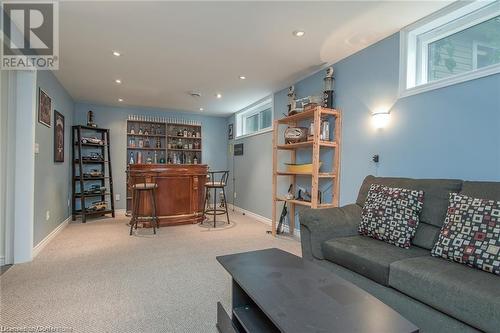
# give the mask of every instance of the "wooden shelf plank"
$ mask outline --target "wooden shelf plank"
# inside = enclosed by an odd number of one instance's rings
[[[106,209],[108,210],[92,211],[85,210],[85,215],[101,215],[114,213],[112,209]],[[82,215],[82,210],[80,209],[81,210],[76,210],[74,211],[74,215]]]
[[[338,116],[340,114],[338,110],[325,108],[321,107],[318,107],[313,109],[306,111],[290,116],[279,119],[278,118],[278,123],[283,124],[294,123],[298,121],[308,119],[312,119],[319,108],[321,114],[325,114],[334,116]]]
[[[326,172],[322,173],[318,173],[318,177],[321,178],[334,178],[336,177],[336,173],[332,172]]]
[[[294,143],[279,145],[277,145],[277,149],[284,150],[290,150],[304,148],[310,148],[313,146],[313,142],[311,139],[310,141],[306,141],[302,142]],[[319,143],[320,147],[329,147],[333,148],[337,147],[337,142],[335,141],[320,141]]]
[[[107,144],[106,143],[101,145],[101,144],[85,143],[81,143],[81,146],[92,147],[97,147],[102,148],[106,147]],[[75,142],[75,146],[77,146],[80,144],[77,142]]]
[[[82,164],[102,164],[107,163],[107,161],[95,160],[82,160]],[[79,160],[77,159],[73,162],[75,163],[79,163]]]
[[[311,207],[311,202],[299,200],[292,199],[288,199],[280,197],[276,197],[275,201],[286,201],[286,202]]]
[[[201,149],[183,149],[171,148],[167,150],[172,151],[181,151],[196,152],[201,152]]]
[[[199,137],[192,137],[194,136],[188,137],[173,135],[168,135],[169,138],[185,139],[195,139],[200,140],[203,138]]]
[[[322,209],[327,208],[333,208],[337,207],[337,205],[330,203],[321,203],[323,204],[318,204],[318,208]]]
[[[104,196],[108,196],[112,194],[108,192],[104,193],[99,193],[87,194],[83,194],[83,198],[84,197],[91,197]],[[81,197],[82,195],[81,193],[75,193],[76,198],[77,197]]]
[[[163,151],[167,149],[165,148],[160,148],[144,147],[141,148],[137,147],[127,147],[127,149],[136,150],[150,150]]]
[[[127,136],[145,137],[158,137],[163,138],[166,136],[163,134],[137,134],[127,133]]]

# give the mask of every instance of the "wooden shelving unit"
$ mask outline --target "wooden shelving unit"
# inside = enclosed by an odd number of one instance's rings
[[[111,166],[110,151],[110,133],[109,129],[105,129],[79,125],[72,127],[72,217],[73,221],[80,215],[84,224],[89,216],[99,216],[110,214],[115,218],[112,170]],[[93,202],[97,201],[102,202],[106,202],[106,208],[101,210],[89,210],[89,201]],[[99,144],[86,142],[86,143],[81,142],[83,137],[92,137],[101,140],[103,144]],[[86,193],[91,185],[97,185],[105,190],[101,192],[96,192]],[[101,173],[99,176],[84,175],[94,169]],[[96,160],[89,157],[93,154],[97,154]]]
[[[339,110],[324,108],[319,106],[313,109],[280,119],[274,121],[273,126],[273,199],[272,222],[272,235],[276,236],[277,214],[277,202],[285,202],[288,204],[289,224],[290,233],[293,235],[295,227],[295,205],[306,206],[315,209],[336,207],[339,203],[340,150],[341,141],[341,113]],[[306,201],[294,199],[287,199],[282,195],[278,195],[278,177],[281,176],[289,177],[292,188],[292,193],[296,193],[296,188],[297,176],[305,176],[311,178],[311,201]],[[290,163],[296,163],[297,150],[302,149],[306,151],[311,149],[312,172],[296,172],[282,171],[278,170],[279,158],[277,152],[281,150],[290,152]],[[297,126],[305,121],[314,122],[314,133],[312,133],[312,140],[302,142],[286,144],[280,142],[278,135],[280,132],[280,126]],[[320,203],[318,196],[319,185],[321,179],[330,180],[332,183],[332,202]],[[332,170],[328,172],[320,172],[320,149],[334,149],[332,156]],[[321,140],[321,123],[323,118],[328,118],[328,120],[333,127],[333,135],[330,135],[330,140]]]
[[[201,125],[189,124],[161,121],[135,120],[127,119],[127,170],[132,155],[135,164],[148,164],[148,158],[151,158],[151,164],[193,164],[195,155],[197,164],[202,164],[202,150]],[[132,195],[127,180],[127,190],[126,207],[128,213],[131,209]],[[182,148],[178,146],[180,141]],[[139,162],[139,153],[141,157]]]
[[[201,129],[201,125],[167,123],[167,138],[169,154],[169,159],[173,161],[181,159],[183,164],[194,164],[194,160],[196,156],[196,164],[202,164],[202,157],[201,153],[202,149]]]

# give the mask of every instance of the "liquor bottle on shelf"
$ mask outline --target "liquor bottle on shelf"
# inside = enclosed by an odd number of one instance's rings
[[[153,163],[156,164],[158,164],[157,151],[154,151]]]
[[[138,134],[141,135],[143,134],[142,126],[141,128],[140,126]]]
[[[161,142],[159,137],[157,137],[156,142],[156,148],[161,148]]]
[[[186,128],[183,130],[183,136],[186,137],[188,136],[188,132]]]
[[[329,121],[326,119],[321,122],[321,132],[320,139],[324,141],[329,141],[330,136],[329,133]]]
[[[161,164],[165,164],[165,161],[164,154],[165,153],[161,152],[159,162]]]
[[[196,132],[193,128],[192,135],[191,133],[192,137],[196,137]]]
[[[137,154],[137,164],[141,164],[143,163],[142,158],[142,153],[140,150]]]
[[[129,164],[134,164],[135,163],[134,160],[133,152],[130,152],[130,155]]]
[[[130,130],[130,134],[134,135],[135,134],[135,130],[133,126],[132,126]]]
[[[143,148],[144,146],[144,142],[142,138],[140,138],[138,142],[138,146],[139,148]]]
[[[181,139],[178,139],[177,144],[177,149],[182,149],[183,147],[183,145]]]
[[[149,148],[150,146],[150,142],[149,138],[146,138],[144,143],[144,147]]]
[[[152,164],[152,161],[151,154],[149,151],[147,156],[146,163],[147,164]]]
[[[147,127],[145,127],[144,134],[145,135],[149,135],[149,131],[148,131]]]
[[[193,159],[193,164],[198,164],[198,160],[196,154]]]

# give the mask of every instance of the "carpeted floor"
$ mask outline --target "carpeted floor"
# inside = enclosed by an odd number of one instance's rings
[[[14,266],[0,277],[0,327],[23,327],[44,326],[74,332],[216,332],[216,302],[221,300],[227,310],[230,303],[230,277],[214,258],[219,255],[275,247],[300,255],[300,243],[290,239],[275,239],[265,233],[270,227],[235,212],[231,217],[232,225],[214,229],[205,226],[191,225],[164,228],[154,237],[151,229],[139,230],[137,235],[129,236],[125,218],[104,219],[83,224],[77,223],[71,224],[50,243],[33,262]]]

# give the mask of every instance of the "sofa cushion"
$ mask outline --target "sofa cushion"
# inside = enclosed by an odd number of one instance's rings
[[[361,206],[364,206],[367,194],[371,184],[379,184],[391,187],[395,187],[425,191],[425,198],[423,208],[420,217],[419,225],[412,243],[416,245],[430,250],[438,236],[440,228],[444,221],[448,205],[449,193],[456,193],[460,191],[462,187],[462,181],[451,179],[421,179],[376,177],[370,175],[365,178],[359,192],[356,203]],[[434,226],[438,228],[427,228],[427,225]]]
[[[463,265],[447,261],[443,259],[428,256],[426,257],[412,258],[393,262],[390,266],[389,285],[405,294],[439,310],[455,318],[487,332],[497,332],[500,325],[500,280],[498,276],[467,267]]]
[[[480,199],[458,194],[450,194],[450,202],[447,215],[443,226],[440,233],[438,241],[433,248],[431,253],[432,255],[454,261],[498,275],[500,275],[500,201]]]
[[[424,197],[423,191],[410,190],[406,189],[388,187],[376,184],[372,184],[363,208],[361,218],[361,222],[358,228],[358,232],[362,235],[371,237],[404,248],[409,248],[419,222],[419,215],[423,205]]]
[[[388,285],[389,271],[389,265],[393,262],[404,259],[421,256],[430,256],[430,251],[413,246],[408,249],[403,249],[375,239],[363,236],[352,236],[348,237],[337,238],[326,241],[322,245],[323,252],[325,259],[347,268],[375,281],[384,285]]]
[[[430,224],[425,223],[420,220],[417,230],[413,239],[411,243],[425,249],[431,250],[436,242],[439,236],[440,228]]]
[[[472,197],[496,201],[500,201],[500,182],[492,182],[470,181],[464,181],[460,194],[466,195]]]

